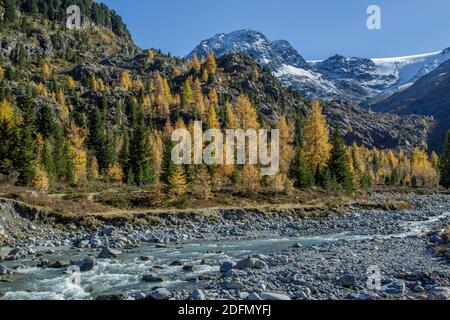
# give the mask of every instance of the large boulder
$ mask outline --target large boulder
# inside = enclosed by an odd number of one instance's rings
[[[81,272],[87,272],[92,270],[96,265],[96,258],[91,256],[86,258],[85,259],[78,263],[77,264],[80,269]]]
[[[394,281],[385,285],[381,287],[381,291],[388,294],[398,295],[402,295],[404,294],[406,290],[406,286],[404,281],[402,280],[398,280],[400,281]]]
[[[244,288],[244,284],[239,281],[232,280],[230,281],[225,282],[224,287],[225,289],[230,290],[240,290]]]
[[[172,293],[165,288],[159,288],[154,290],[149,294],[149,298],[156,300],[168,300],[172,297]]]
[[[9,270],[8,269],[6,266],[0,265],[0,275],[7,275]]]
[[[290,300],[292,299],[288,296],[284,294],[274,293],[266,292],[264,292],[260,294],[260,297],[264,300],[271,300],[275,301],[280,300]]]
[[[192,292],[191,297],[191,299],[194,300],[205,300],[205,295],[202,290],[198,289],[196,289]]]
[[[255,268],[257,259],[251,258],[250,257],[239,261],[238,261],[235,267],[237,269],[242,270],[247,269],[251,269]]]
[[[339,279],[339,283],[341,286],[349,288],[355,286],[356,284],[356,280],[355,276],[354,276],[350,274],[346,273],[347,274],[343,274]]]
[[[98,256],[99,259],[113,259],[118,257],[122,252],[112,249],[108,247],[104,247]]]
[[[220,267],[220,272],[225,273],[235,268],[236,264],[234,262],[230,261],[226,261],[222,263]]]
[[[153,274],[143,275],[142,280],[144,282],[150,282],[148,283],[155,282],[163,282],[164,280],[165,279],[161,276]]]

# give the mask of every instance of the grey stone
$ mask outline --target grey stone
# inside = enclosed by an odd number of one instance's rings
[[[128,295],[123,293],[119,293],[117,294],[113,294],[103,295],[97,296],[96,300],[99,301],[119,301],[128,299]]]
[[[240,281],[236,281],[232,280],[233,281],[228,281],[224,284],[224,288],[228,290],[239,290],[244,288],[244,286]]]
[[[263,261],[256,259],[254,267],[257,269],[264,269],[268,267],[267,263]]]
[[[104,247],[98,256],[99,259],[111,259],[116,258],[123,252],[114,249],[108,248],[110,247]]]
[[[70,261],[69,261],[58,260],[50,264],[49,265],[48,267],[53,269],[57,269],[66,268],[70,266],[71,265]]]
[[[90,271],[94,268],[96,264],[96,258],[91,256],[86,258],[80,262],[78,264],[79,267],[81,272],[86,272]]]
[[[222,263],[220,267],[220,272],[225,273],[233,269],[236,265],[234,262],[230,261],[226,261]]]
[[[172,297],[172,293],[165,288],[159,288],[154,290],[150,293],[149,297],[155,300],[168,300]]]
[[[450,294],[450,288],[448,287],[435,287],[429,292],[427,297],[429,301],[430,300],[449,300]]]
[[[294,299],[300,300],[304,300],[308,299],[308,294],[305,292],[301,290],[299,291],[297,291],[294,296],[296,298]]]
[[[88,240],[80,240],[78,243],[77,247],[80,248],[85,248],[89,247],[90,243],[90,241]]]
[[[255,265],[257,260],[253,258],[248,258],[238,261],[235,267],[235,268],[240,270],[249,269],[255,268]]]
[[[344,287],[351,287],[355,286],[356,282],[356,278],[352,275],[347,273],[348,274],[343,274],[339,279],[339,284],[343,286]]]
[[[252,301],[262,301],[263,299],[256,293],[251,293],[247,298],[247,300]]]
[[[404,281],[402,280],[398,280],[400,281],[395,281],[387,284],[381,287],[381,291],[386,293],[389,294],[404,294],[406,289],[406,286]]]
[[[7,275],[8,273],[8,268],[4,267],[6,266],[0,265],[0,275]]]
[[[153,274],[143,275],[142,280],[144,282],[163,282],[164,280],[164,278],[160,276]]]
[[[198,289],[196,289],[192,292],[191,297],[191,299],[194,300],[205,300],[205,295],[202,290]]]
[[[186,265],[182,267],[183,271],[187,272],[191,272],[195,271],[195,266],[191,265]]]
[[[373,300],[373,298],[370,294],[364,293],[349,293],[345,298],[345,300],[358,300],[362,301]]]
[[[103,226],[102,234],[107,236],[111,236],[115,234],[116,232],[116,228],[112,226],[105,226],[104,228]]]
[[[284,294],[276,293],[264,292],[260,294],[260,295],[263,300],[275,300],[273,301],[280,300],[290,300],[292,299],[288,296]]]

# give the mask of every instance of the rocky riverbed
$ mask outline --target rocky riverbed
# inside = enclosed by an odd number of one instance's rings
[[[0,296],[4,299],[245,299],[253,300],[272,299],[448,299],[450,292],[449,246],[439,235],[450,220],[450,195],[395,195],[413,203],[412,209],[391,211],[348,208],[348,213],[326,212],[319,217],[298,215],[295,208],[286,208],[270,212],[255,210],[204,210],[203,214],[165,215],[160,217],[163,223],[157,226],[131,225],[106,225],[93,230],[77,226],[59,228],[17,212],[17,207],[7,202],[0,203],[2,236],[7,240],[0,250]],[[393,195],[372,195],[379,202],[391,199]],[[66,273],[75,269],[76,277]],[[435,249],[438,245],[442,254],[438,255]]]

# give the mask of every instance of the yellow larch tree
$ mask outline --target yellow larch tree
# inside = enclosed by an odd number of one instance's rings
[[[209,93],[209,101],[211,106],[217,107],[219,103],[219,100],[217,92],[215,88],[212,88]]]
[[[66,103],[65,95],[62,89],[59,89],[56,94],[56,96],[55,98],[58,105],[58,114],[61,121],[64,122],[68,119],[70,111]]]
[[[220,129],[220,125],[217,115],[215,107],[211,105],[209,108],[207,123],[208,129]]]
[[[100,177],[99,170],[99,165],[96,157],[94,155],[91,161],[89,172],[89,177],[94,180],[100,179],[98,178]]]
[[[194,53],[193,57],[190,61],[189,63],[189,67],[195,71],[195,72],[199,72],[201,68],[200,61],[199,63],[198,57],[196,53]]]
[[[313,101],[312,109],[306,120],[303,132],[303,138],[304,142],[303,151],[304,156],[314,172],[317,170],[318,166],[324,166],[329,157],[331,148],[329,141],[329,134],[325,118],[322,113],[320,103],[317,101]]]
[[[257,193],[260,189],[260,172],[256,166],[248,164],[245,164],[241,172],[240,176],[240,180],[241,186],[247,195],[251,195]]]
[[[258,119],[255,107],[252,104],[246,95],[242,94],[238,98],[234,107],[236,118],[237,124],[239,129],[258,129],[259,127]]]
[[[122,167],[117,163],[113,163],[115,164],[110,164],[108,168],[107,173],[109,179],[116,183],[120,183],[123,181],[124,177],[124,175]]]
[[[225,104],[225,125],[226,129],[236,129],[237,127],[237,123],[234,111],[233,112],[233,108],[230,102],[228,100]]]
[[[130,77],[130,75],[128,71],[123,71],[120,76],[119,85],[122,89],[127,90],[129,90],[132,86],[132,81]]]
[[[83,181],[86,179],[87,159],[87,154],[83,147],[84,142],[86,137],[86,131],[80,128],[73,122],[71,122],[68,127],[67,132],[67,136],[69,140],[69,149],[72,159],[75,171],[76,178],[74,182]]]
[[[10,103],[4,98],[0,103],[0,124],[5,127],[9,130],[14,126],[14,111]]]
[[[76,83],[74,79],[71,77],[73,76],[67,75],[65,81],[66,88],[69,90],[71,90],[75,89],[76,85]]]
[[[92,74],[90,77],[89,84],[90,89],[94,91],[97,91],[98,89],[98,84],[97,79],[95,75],[96,74]]]
[[[52,73],[50,64],[46,61],[45,61],[42,68],[42,76],[45,80],[49,78],[51,76],[51,72]]]
[[[292,144],[294,140],[294,128],[289,124],[284,116],[280,116],[278,123],[279,136],[280,156],[280,169],[281,173],[287,174],[290,167],[291,162],[294,155],[294,150]]]
[[[217,66],[215,56],[213,52],[210,52],[207,57],[205,64],[205,67],[208,72],[212,74],[215,74],[217,70]]]
[[[186,192],[187,186],[187,182],[186,178],[185,171],[182,165],[176,165],[175,167],[174,165],[174,170],[173,174],[169,177],[170,191],[170,193],[174,194],[178,196],[184,195]]]
[[[192,91],[193,89],[194,107],[194,113],[200,117],[200,119],[204,120],[206,110],[205,105],[205,101],[202,89],[201,84],[198,78],[197,77],[194,81]]]

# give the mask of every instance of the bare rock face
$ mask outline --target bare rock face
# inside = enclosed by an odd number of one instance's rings
[[[401,116],[370,111],[357,106],[356,104],[347,102],[334,101],[324,105],[323,109],[329,124],[339,121],[343,130],[347,144],[351,145],[354,141],[359,145],[364,145],[370,147],[376,147],[380,149],[396,148],[400,147],[410,151],[413,147],[422,145],[428,141],[428,132],[435,126],[435,121],[430,117],[413,115],[405,116]],[[351,127],[351,131],[347,129]]]

